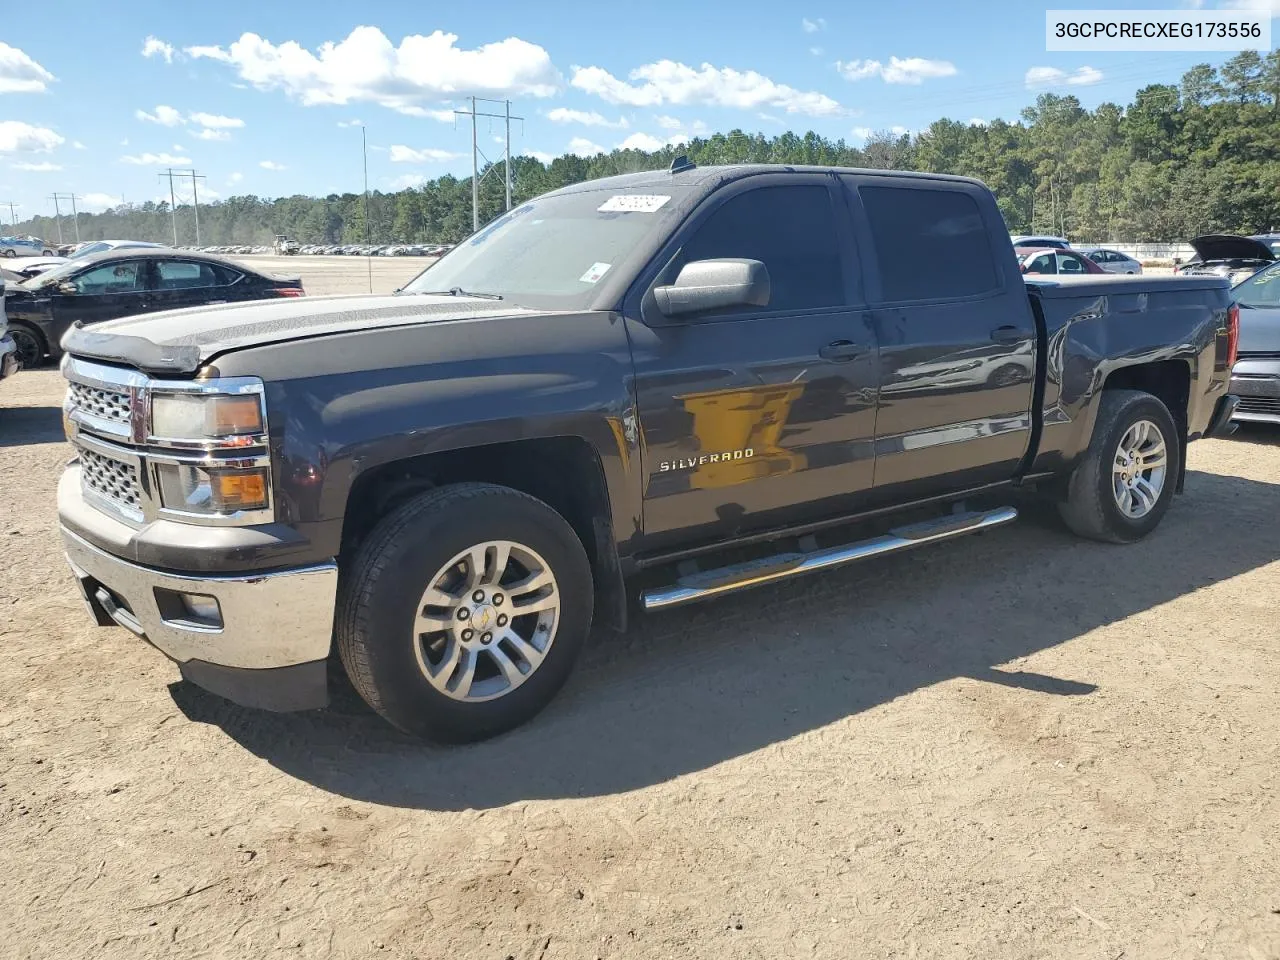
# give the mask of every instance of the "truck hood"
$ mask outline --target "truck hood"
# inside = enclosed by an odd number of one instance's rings
[[[1271,261],[1276,259],[1270,248],[1260,241],[1249,237],[1230,235],[1206,235],[1193,239],[1189,242],[1201,262],[1229,260],[1250,260]]]
[[[398,326],[540,313],[495,300],[443,295],[349,295],[325,297],[305,297],[200,307],[140,315],[85,327],[78,324],[69,330],[62,343],[63,350],[73,355],[128,364],[148,372],[163,374],[192,374],[218,354],[273,343]]]

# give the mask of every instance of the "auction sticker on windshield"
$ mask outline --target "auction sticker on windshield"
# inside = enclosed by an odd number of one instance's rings
[[[610,263],[595,262],[579,279],[579,282],[593,284],[599,281],[607,272],[612,267]]]
[[[629,212],[654,213],[670,200],[670,196],[658,195],[614,195],[598,208],[598,212]]]

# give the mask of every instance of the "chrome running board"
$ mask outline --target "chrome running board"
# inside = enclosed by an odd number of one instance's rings
[[[786,578],[839,566],[847,563],[981,531],[1013,521],[1018,515],[1014,507],[1002,507],[991,511],[962,513],[897,528],[882,536],[851,544],[805,552],[793,552],[773,555],[756,560],[681,576],[673,586],[643,591],[640,598],[645,611],[661,610],[777,581]]]

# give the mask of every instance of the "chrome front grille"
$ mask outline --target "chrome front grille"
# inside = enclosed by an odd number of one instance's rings
[[[70,405],[83,411],[88,415],[98,419],[121,424],[129,424],[131,416],[130,395],[126,392],[110,390],[75,382],[68,382],[68,400]]]
[[[101,498],[121,512],[140,520],[142,516],[142,490],[139,468],[134,464],[113,458],[86,448],[78,450],[81,466],[81,481],[85,490]]]
[[[1280,417],[1280,398],[1241,397],[1238,402],[1237,413],[1267,414]]]

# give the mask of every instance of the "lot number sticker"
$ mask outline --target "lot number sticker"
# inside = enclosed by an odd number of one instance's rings
[[[657,211],[670,200],[670,196],[654,195],[614,195],[598,208],[598,212],[629,212],[652,213]]]
[[[579,282],[594,284],[600,280],[607,272],[612,267],[610,263],[595,262],[579,279]]]

